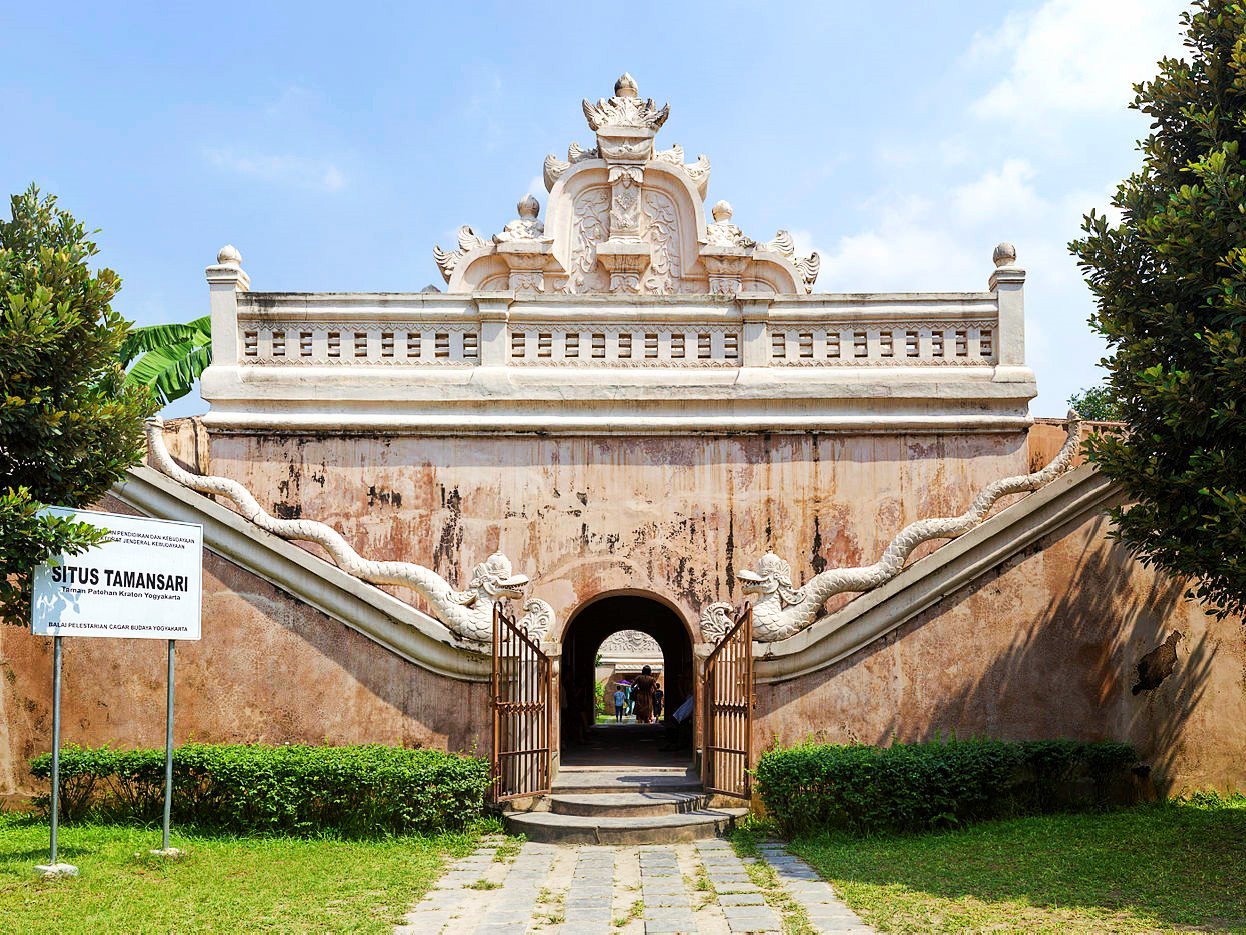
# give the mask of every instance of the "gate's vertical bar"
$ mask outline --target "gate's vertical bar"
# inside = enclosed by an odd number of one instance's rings
[[[499,615],[499,606],[495,604],[493,614],[493,633],[491,687],[492,738],[493,743],[492,770],[493,797],[496,802],[502,796],[500,760],[499,685],[498,675],[501,634]]]
[[[752,607],[747,605],[746,610],[745,632],[746,670],[745,693],[745,714],[746,728],[744,790],[745,795],[751,797],[751,778],[749,772],[752,763],[754,687],[753,673],[752,632]]]
[[[732,703],[734,695],[736,656],[736,637],[733,633],[726,649],[722,703],[726,728],[723,746],[727,748],[723,756],[720,784],[722,788],[731,791],[734,787],[732,781],[735,763],[733,752],[736,745],[736,736],[735,712]]]

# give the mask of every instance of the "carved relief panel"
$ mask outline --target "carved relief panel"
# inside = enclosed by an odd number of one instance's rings
[[[605,292],[608,286],[608,278],[598,266],[595,246],[609,237],[610,189],[608,185],[584,190],[574,198],[571,228],[571,245],[567,279],[562,291],[571,294]]]

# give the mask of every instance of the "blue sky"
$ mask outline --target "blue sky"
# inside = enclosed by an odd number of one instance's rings
[[[7,4],[0,8],[0,104],[7,139],[0,151],[0,188],[13,193],[33,180],[100,233],[101,259],[125,279],[116,307],[140,324],[197,317],[208,310],[203,270],[226,241],[238,246],[256,290],[414,291],[441,280],[430,255],[433,243],[450,244],[460,223],[493,232],[514,216],[514,203],[529,190],[543,199],[542,157],[591,140],[579,99],[608,96],[620,71],[631,71],[644,95],[672,105],[660,142],[708,155],[714,165],[708,200],[729,199],[743,230],[765,240],[781,227],[824,255],[818,292],[984,289],[994,243],[1012,239],[1027,270],[1028,357],[1040,380],[1035,415],[1061,415],[1070,392],[1097,382],[1102,346],[1086,327],[1091,301],[1065,248],[1086,209],[1104,207],[1116,182],[1136,167],[1145,120],[1127,109],[1132,82],[1153,76],[1158,56],[1179,53],[1179,1],[1054,0],[958,3],[708,3],[392,5],[335,3],[54,5]],[[205,410],[198,397],[177,402],[170,415]]]

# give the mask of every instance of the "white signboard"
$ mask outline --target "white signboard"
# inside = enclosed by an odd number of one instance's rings
[[[198,640],[201,632],[202,532],[201,525],[90,511],[49,508],[45,512],[86,522],[109,531],[107,538],[98,546],[76,556],[61,556],[58,565],[41,565],[35,568],[31,631],[36,635]]]

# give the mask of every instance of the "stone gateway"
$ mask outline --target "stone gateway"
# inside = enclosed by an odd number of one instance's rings
[[[1032,418],[1035,376],[1025,362],[1024,271],[1011,244],[996,247],[981,293],[859,294],[815,293],[820,258],[801,254],[786,230],[763,239],[721,198],[708,207],[711,159],[656,142],[670,115],[624,74],[610,97],[582,103],[588,134],[543,163],[547,210],[529,195],[488,227],[462,226],[455,243],[431,250],[446,288],[399,294],[255,292],[237,249],[226,246],[207,269],[214,361],[201,382],[209,413],[149,429],[149,457],[99,508],[202,524],[205,542],[203,640],[179,653],[179,736],[216,741],[386,742],[500,753],[498,795],[540,792],[586,754],[604,679],[613,686],[643,649],[665,693],[665,744],[674,758],[740,773],[766,745],[815,738],[876,743],[951,735],[1130,740],[1162,790],[1246,785],[1246,642],[1239,619],[1216,620],[1175,581],[1141,565],[1109,537],[1105,509],[1123,496],[1078,454],[1083,433],[1119,428]],[[64,675],[97,686],[65,700],[67,742],[157,745],[164,723],[145,701],[163,673],[164,655],[137,640],[70,645]],[[25,760],[48,746],[50,651],[43,640],[11,627],[0,629],[0,793],[33,793]]]

